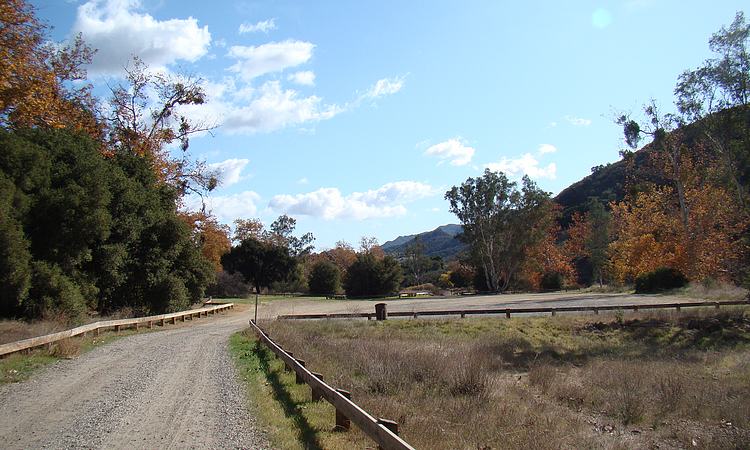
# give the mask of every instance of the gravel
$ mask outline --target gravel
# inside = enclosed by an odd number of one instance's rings
[[[248,316],[236,312],[173,327],[169,324],[164,331],[134,335],[97,348],[73,360],[61,360],[24,382],[0,386],[0,447],[7,449],[49,448],[197,448],[270,448],[266,436],[259,431],[254,417],[250,413],[253,407],[240,384],[227,346],[230,334],[247,326]]]

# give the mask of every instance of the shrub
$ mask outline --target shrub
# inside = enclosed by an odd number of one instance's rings
[[[561,274],[557,272],[545,272],[542,277],[540,284],[541,290],[554,290],[554,291],[562,289],[563,283],[563,278]]]
[[[323,260],[317,262],[313,265],[308,284],[310,293],[314,295],[331,295],[336,293],[340,288],[340,273],[338,267],[330,261]]]
[[[245,298],[250,294],[252,289],[244,280],[241,274],[237,273],[230,273],[222,271],[217,274],[217,281],[207,289],[206,294],[214,297]]]
[[[36,260],[32,265],[32,271],[31,288],[25,305],[27,314],[32,317],[64,316],[70,324],[79,322],[86,310],[86,301],[75,283],[64,274],[59,266]]]
[[[650,272],[639,275],[635,281],[635,285],[636,293],[650,293],[683,287],[687,284],[688,280],[679,270],[673,268],[663,267]]]

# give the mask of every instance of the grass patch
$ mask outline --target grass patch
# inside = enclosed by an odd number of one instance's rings
[[[710,308],[681,313],[647,312],[618,317],[614,315],[433,320],[345,321],[270,321],[262,324],[280,345],[304,359],[311,370],[322,373],[331,386],[351,390],[354,401],[372,414],[399,422],[404,438],[417,448],[604,448],[693,447],[693,440],[702,448],[747,448],[750,443],[750,319],[745,308],[725,308],[718,312]],[[275,407],[280,411],[302,411],[306,421],[316,432],[319,444],[329,449],[325,429],[333,424],[332,410],[325,421],[309,413],[309,389],[305,385],[299,397],[291,396],[295,408]],[[352,448],[373,445],[351,433],[339,433],[335,447]],[[284,395],[277,392],[268,370],[274,371],[273,361],[267,370],[260,368],[256,384],[268,383],[270,395],[286,402]],[[305,442],[300,427],[292,425],[297,442]],[[290,389],[299,389],[289,374]]]

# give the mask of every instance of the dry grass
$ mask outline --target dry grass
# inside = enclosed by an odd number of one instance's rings
[[[671,313],[642,315],[619,322],[612,316],[604,316],[593,322],[591,317],[443,320],[393,320],[382,323],[360,321],[270,322],[262,324],[279,344],[306,360],[309,368],[322,373],[329,384],[352,391],[354,400],[374,415],[398,421],[405,439],[417,448],[607,448],[690,447],[715,448],[747,448],[750,443],[750,319],[741,308],[718,314],[711,310],[682,315]],[[373,444],[357,432],[326,439],[326,448],[364,447]],[[321,417],[310,417],[309,423],[332,422],[331,411],[323,412]]]

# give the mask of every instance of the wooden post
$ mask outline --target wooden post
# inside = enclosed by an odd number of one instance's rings
[[[336,422],[335,429],[341,431],[348,431],[350,428],[350,422],[349,418],[344,415],[343,413],[336,409],[335,418]],[[347,399],[351,400],[351,392],[341,389],[336,389],[337,392],[342,395]]]
[[[163,326],[165,325],[165,319],[161,318],[163,319],[160,319],[160,325]]]
[[[462,319],[466,317],[466,315],[465,311],[462,311],[460,315],[460,316]]]
[[[551,316],[555,316],[556,315],[556,311],[554,310],[551,311]]]
[[[506,310],[505,313],[506,318],[511,318],[511,314],[510,310]]]
[[[375,308],[376,320],[382,321],[383,320],[387,320],[387,304],[385,303],[379,303],[374,306],[376,307]]]
[[[151,329],[153,328],[153,321],[148,321],[148,328]]]
[[[322,392],[319,391],[314,388],[311,387],[311,397],[312,401],[318,401],[322,399],[323,397]],[[313,375],[320,380],[323,381],[323,377],[321,373],[312,372]]]
[[[378,417],[377,423],[383,426],[392,432],[396,435],[400,434],[399,433],[398,427],[398,423],[390,420],[379,418]],[[382,449],[382,447],[378,446],[378,449]]]
[[[292,370],[290,366],[285,361],[284,370],[286,372],[288,372]],[[287,354],[291,357],[293,357],[293,353],[291,352],[287,352]]]
[[[305,383],[304,379],[300,374],[295,371],[295,383],[298,384],[303,384]],[[295,359],[302,367],[306,367],[306,363],[304,360],[300,359]]]
[[[676,306],[676,311],[678,314],[681,310],[680,306]]]
[[[96,330],[96,336],[100,336],[100,334],[101,332],[99,327],[97,327]]]
[[[119,333],[120,329],[120,325],[116,325],[114,326],[115,332]]]
[[[715,309],[720,309],[720,302],[716,301],[718,302],[715,302]]]
[[[138,331],[139,329],[139,324],[137,321],[135,324],[135,330]]]
[[[413,318],[416,319],[418,318],[418,313],[416,312],[413,313]]]
[[[172,323],[173,325],[177,323],[176,322],[177,318],[175,317],[172,318]]]
[[[593,309],[594,314],[597,315],[599,314],[599,309],[595,307]]]

